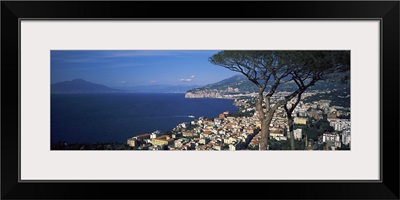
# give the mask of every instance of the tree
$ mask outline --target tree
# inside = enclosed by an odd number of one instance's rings
[[[334,66],[323,65],[326,61],[317,56],[322,51],[316,51],[316,54],[309,51],[222,51],[209,58],[209,61],[214,64],[242,74],[258,87],[258,98],[256,104],[256,109],[258,117],[261,122],[260,141],[260,150],[267,150],[269,132],[270,134],[269,126],[272,120],[274,114],[277,109],[282,106],[286,107],[289,112],[293,108],[292,113],[295,107],[287,108],[287,102],[295,97],[301,98],[301,94],[310,86],[314,84],[318,80],[322,79],[322,71],[328,71]],[[277,102],[271,102],[271,98],[275,93],[280,85],[293,81],[300,87]],[[315,82],[304,83],[304,80],[309,80],[310,77]],[[326,60],[330,60],[327,56]]]
[[[325,79],[336,72],[345,72],[350,70],[350,51],[298,51],[287,55],[287,59],[289,63],[295,66],[290,74],[291,78],[296,84],[298,93],[296,98],[294,102],[288,108],[288,103],[283,106],[287,116],[289,129],[291,148],[293,150],[295,150],[295,145],[293,129],[294,124],[292,114],[295,108],[300,101],[303,93],[317,82]],[[341,79],[341,81],[345,81],[349,79],[349,75],[344,75]]]
[[[272,120],[273,115],[277,109],[289,100],[297,95],[297,93],[293,93],[285,97],[284,100],[272,104],[271,98],[275,93],[279,85],[283,83],[284,79],[292,72],[294,66],[288,65],[284,62],[284,55],[288,52],[272,51],[222,51],[209,58],[209,61],[214,64],[227,68],[227,69],[241,73],[257,86],[258,90],[258,99],[256,103],[256,111],[261,122],[260,143],[260,150],[267,150],[268,139],[269,135],[269,126]],[[263,109],[263,104],[265,104],[265,109]]]

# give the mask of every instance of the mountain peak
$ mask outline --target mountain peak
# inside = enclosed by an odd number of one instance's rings
[[[89,82],[82,79],[72,79],[74,80],[56,83],[51,85],[51,92],[54,93],[103,93],[118,92],[122,92],[121,90],[113,89],[103,85]]]
[[[82,79],[74,79],[70,82],[89,82]]]

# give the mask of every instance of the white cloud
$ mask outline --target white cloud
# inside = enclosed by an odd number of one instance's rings
[[[119,83],[124,84],[128,82],[124,80],[120,80],[122,81],[119,81]]]
[[[156,83],[158,81],[154,80],[150,80],[149,83]]]
[[[190,78],[183,78],[179,79],[179,81],[184,82],[190,82],[197,76],[195,75],[191,75]]]

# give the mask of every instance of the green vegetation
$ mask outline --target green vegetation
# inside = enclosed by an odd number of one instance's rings
[[[254,111],[239,112],[241,111],[239,109],[239,111],[232,113],[231,113],[227,116],[238,117],[252,117],[254,115]]]
[[[259,145],[254,146],[254,147],[249,145],[247,148],[249,150],[259,150]]]
[[[290,140],[284,140],[278,141],[274,139],[272,139],[268,141],[269,146],[270,150],[291,150]],[[304,141],[300,140],[295,140],[295,150],[304,150],[305,148]]]
[[[330,106],[331,105],[346,107],[350,107],[350,96],[348,96],[350,93],[350,86],[348,83],[347,85],[343,85],[343,87],[338,90],[335,89],[331,91],[328,93],[321,93],[305,98],[304,101],[306,103],[311,103],[315,101],[318,101],[322,99],[331,100]]]
[[[318,120],[314,123],[309,123],[306,125],[295,125],[295,129],[300,128],[302,129],[302,132],[307,134],[308,139],[310,139],[317,140],[319,136],[326,132],[332,132],[335,130],[330,125],[326,118]]]
[[[350,150],[350,146],[348,145],[341,144],[343,145],[335,150]]]

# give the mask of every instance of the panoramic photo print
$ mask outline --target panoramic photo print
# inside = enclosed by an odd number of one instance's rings
[[[50,118],[51,128],[51,150],[162,150],[166,151],[193,150],[223,151],[268,150],[351,150],[350,75],[350,51],[346,50],[215,50],[51,50],[51,114]]]

